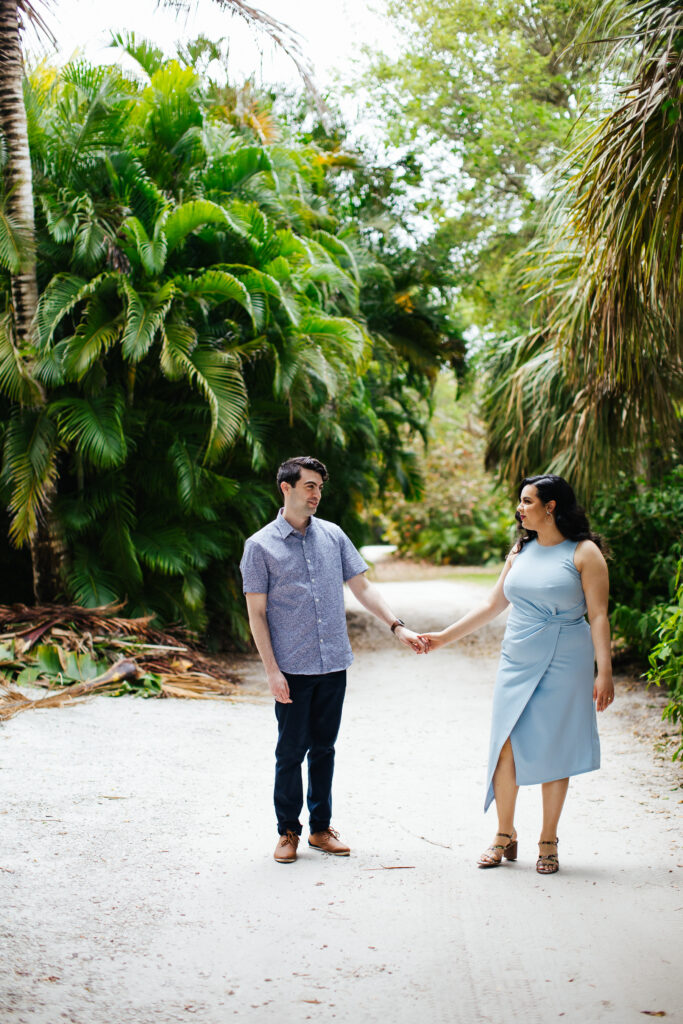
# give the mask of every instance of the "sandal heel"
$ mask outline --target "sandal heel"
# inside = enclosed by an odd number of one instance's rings
[[[504,858],[510,861],[516,860],[517,856],[517,837],[513,840],[511,835],[502,833],[496,833],[496,838],[501,837],[508,840],[507,844],[494,844],[487,849],[480,857],[478,863],[478,867],[483,868],[490,868],[500,866]]]
[[[516,861],[518,853],[518,842],[519,841],[515,840],[506,847],[503,852],[503,856],[509,861]]]

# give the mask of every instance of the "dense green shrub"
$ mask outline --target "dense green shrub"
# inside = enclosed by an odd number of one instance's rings
[[[602,490],[591,505],[591,525],[605,537],[612,550],[610,565],[611,617],[615,635],[645,661],[651,648],[655,633],[667,615],[667,609],[673,597],[677,561],[683,554],[683,466],[678,466],[658,483],[650,485],[643,480],[634,480],[623,473]]]
[[[665,607],[665,617],[656,632],[658,641],[652,649],[649,656],[650,668],[648,674],[649,682],[659,686],[664,685],[669,689],[669,702],[664,711],[663,718],[680,724],[683,733],[683,558],[678,563],[675,581],[675,593],[673,603]],[[683,740],[674,753],[673,757],[683,759]]]

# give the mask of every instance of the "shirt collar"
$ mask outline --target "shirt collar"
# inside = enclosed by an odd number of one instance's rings
[[[278,529],[282,537],[286,538],[293,533],[302,536],[299,531],[294,528],[286,519],[284,516],[284,509],[282,506],[278,512],[275,522]],[[315,520],[315,516],[311,516],[306,533],[311,529]]]

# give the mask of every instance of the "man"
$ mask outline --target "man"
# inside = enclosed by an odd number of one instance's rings
[[[275,520],[247,539],[240,567],[252,634],[274,698],[278,729],[274,797],[279,837],[274,856],[278,863],[294,863],[302,829],[299,817],[303,804],[301,764],[308,753],[309,848],[340,856],[349,856],[350,850],[331,826],[331,793],[334,764],[334,747],[340,724],[346,684],[346,671],[353,658],[347,631],[342,586],[346,582],[358,600],[404,644],[422,654],[427,646],[397,618],[364,574],[369,567],[338,525],[315,518],[328,472],[322,462],[309,456],[287,459],[278,469],[277,485],[285,503]]]

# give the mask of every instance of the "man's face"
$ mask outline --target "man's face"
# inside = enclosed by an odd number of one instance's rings
[[[302,468],[299,480],[293,485],[283,482],[282,487],[286,510],[298,517],[314,515],[322,496],[323,482],[321,475],[314,471]]]

